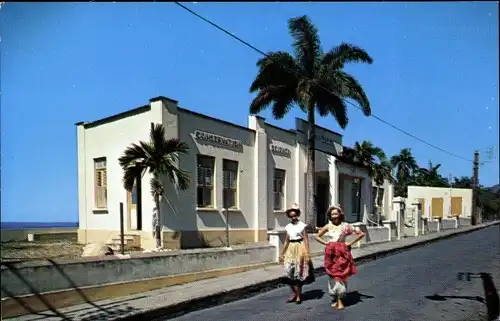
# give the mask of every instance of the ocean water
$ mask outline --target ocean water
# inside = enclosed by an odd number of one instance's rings
[[[78,228],[78,222],[0,222],[0,229],[5,230],[25,229],[44,228]]]

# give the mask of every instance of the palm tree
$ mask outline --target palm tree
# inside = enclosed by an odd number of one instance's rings
[[[378,217],[378,224],[380,224],[380,213],[381,209],[379,208],[378,201],[380,189],[383,185],[385,180],[389,181],[390,183],[394,183],[393,170],[391,162],[384,157],[379,160],[379,162],[373,165],[372,172],[372,176],[376,186],[375,205],[376,209],[376,213]]]
[[[425,186],[438,187],[445,187],[449,185],[446,179],[442,177],[439,173],[439,169],[441,166],[441,164],[433,165],[431,161],[429,161],[428,168],[420,168],[414,172],[414,180],[417,185]]]
[[[407,185],[411,178],[413,173],[419,168],[414,157],[413,156],[410,148],[401,149],[400,154],[392,156],[390,161],[392,166],[396,171],[395,176],[397,180],[395,195],[398,196],[407,197]]]
[[[375,206],[377,213],[374,213],[379,217],[380,210],[378,204],[378,199],[381,186],[383,185],[385,180],[388,180],[392,182],[392,168],[383,150],[369,141],[362,141],[361,143],[357,142],[355,143],[354,150],[355,158],[362,164],[370,168],[371,175],[376,185]],[[380,223],[380,218],[378,218],[378,223]]]
[[[332,115],[343,130],[348,125],[347,107],[344,99],[351,99],[357,101],[366,116],[372,115],[369,100],[362,87],[354,77],[343,70],[346,63],[360,62],[370,64],[374,61],[365,50],[347,43],[343,43],[325,53],[322,50],[317,28],[312,23],[306,15],[289,19],[288,24],[289,33],[293,39],[294,57],[286,51],[271,52],[257,62],[258,73],[250,88],[251,93],[258,92],[250,106],[250,114],[258,114],[272,104],[272,112],[275,119],[281,119],[296,105],[306,114],[309,126],[307,134],[308,143],[307,180],[307,197],[306,222],[310,228],[314,228],[316,224],[316,214],[314,191],[315,180],[314,176],[315,170],[315,113],[318,112],[321,117]]]
[[[355,158],[362,164],[369,167],[376,163],[375,157],[379,159],[379,161],[386,158],[384,151],[380,148],[373,145],[372,141],[365,141],[360,142],[355,142],[354,148]]]
[[[472,177],[463,176],[459,178],[456,177],[454,178],[453,187],[458,188],[465,188],[472,189],[474,185],[474,183]]]
[[[161,248],[161,220],[160,201],[164,194],[164,176],[168,177],[170,183],[183,190],[187,189],[189,185],[189,177],[187,173],[176,166],[181,154],[187,154],[189,150],[188,145],[177,139],[167,139],[165,133],[165,128],[160,124],[151,124],[150,137],[149,142],[141,141],[126,148],[123,154],[119,159],[119,163],[124,172],[123,177],[123,182],[124,188],[128,191],[132,191],[137,179],[139,179],[147,172],[152,175],[151,182],[151,191],[155,204],[154,220],[156,244],[157,248]]]

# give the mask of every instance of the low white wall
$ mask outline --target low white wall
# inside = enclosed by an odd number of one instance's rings
[[[471,224],[471,218],[464,218],[460,217],[459,220],[459,225],[463,227],[466,226],[470,226]]]
[[[390,228],[390,238],[393,239],[397,238],[397,229],[396,222],[394,221],[383,221],[383,226],[388,228],[389,230]]]
[[[442,219],[441,224],[441,229],[443,230],[448,229],[452,229],[457,228],[457,220],[455,219]]]
[[[391,231],[390,227],[386,226],[377,226],[375,227],[367,227],[366,230],[366,236],[361,241],[362,245],[363,244],[371,243],[370,244],[376,243],[387,242],[391,240]]]
[[[25,282],[29,283],[35,291],[40,292],[57,291],[71,289],[78,287],[102,285],[112,283],[133,281],[145,279],[231,268],[259,264],[271,263],[275,261],[275,248],[266,243],[249,244],[234,246],[230,249],[220,248],[201,249],[153,253],[132,254],[130,258],[122,258],[114,256],[81,258],[73,260],[54,260],[54,264],[47,261],[39,262],[27,262],[15,264],[10,268],[2,264],[1,271],[1,278],[2,288],[8,289],[13,295],[25,295],[34,293]],[[1,298],[8,296],[2,289]],[[74,283],[71,285],[68,279]]]
[[[4,229],[0,230],[0,236],[1,242],[20,241],[28,241],[28,234],[33,234],[36,241],[61,241],[65,240],[70,241],[76,241],[77,237],[77,228],[36,228],[34,229]]]
[[[431,232],[438,232],[439,230],[439,222],[437,221],[429,221],[428,224],[428,231]]]

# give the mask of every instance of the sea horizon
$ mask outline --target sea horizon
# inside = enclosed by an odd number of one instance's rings
[[[78,228],[78,222],[0,222],[0,230],[13,230],[26,229],[49,228]]]

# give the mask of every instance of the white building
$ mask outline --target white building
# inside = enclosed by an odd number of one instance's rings
[[[137,215],[137,189],[130,193],[126,192],[122,183],[122,170],[117,160],[130,144],[149,140],[150,123],[159,123],[165,126],[168,138],[178,138],[189,145],[189,154],[180,157],[180,167],[191,174],[191,188],[186,191],[177,191],[171,186],[166,188],[166,197],[162,202],[162,238],[166,248],[184,248],[224,244],[225,239],[226,213],[223,209],[223,194],[230,208],[227,214],[231,244],[265,241],[269,230],[283,230],[288,221],[283,212],[287,206],[297,201],[303,209],[306,204],[306,138],[307,122],[297,118],[295,130],[287,130],[268,124],[260,117],[250,115],[248,128],[213,118],[178,107],[177,101],[164,97],[158,97],[150,100],[150,104],[113,116],[89,123],[77,122],[79,213],[79,239],[80,243],[97,242],[106,242],[118,235],[120,229],[119,202],[124,203],[125,233],[136,240],[144,248],[154,247],[152,216],[154,204],[150,191],[148,173],[142,178],[142,216]],[[369,176],[368,169],[351,163],[342,156],[342,135],[317,126],[316,158],[318,225],[325,224],[325,210],[331,204],[341,203],[345,209],[347,222],[366,222],[372,206],[372,180]],[[391,210],[392,186],[385,184],[379,203],[387,213]]]
[[[418,201],[422,206],[422,217],[430,219],[435,219],[439,218],[444,219],[460,216],[462,218],[470,218],[471,216],[473,189],[445,187],[410,186],[408,186],[407,206]]]

